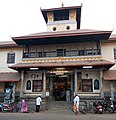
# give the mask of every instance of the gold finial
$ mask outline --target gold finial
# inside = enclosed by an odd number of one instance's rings
[[[62,2],[61,6],[64,7],[64,3]]]

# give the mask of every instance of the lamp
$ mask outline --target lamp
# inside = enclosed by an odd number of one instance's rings
[[[30,70],[38,70],[38,68],[30,68]]]

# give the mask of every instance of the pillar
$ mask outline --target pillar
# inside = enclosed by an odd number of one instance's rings
[[[50,92],[49,90],[50,94],[49,93],[50,100],[53,100],[53,76],[51,76],[50,79]]]
[[[16,101],[15,100],[15,93],[16,83],[14,81],[12,91],[13,92],[12,95],[12,102]]]
[[[22,99],[23,95],[23,90],[24,78],[24,71],[22,69],[21,74],[21,79],[20,92],[20,96]]]
[[[73,87],[74,83],[73,85],[73,75],[71,75],[71,101],[73,101],[74,94],[73,91],[74,93],[73,89],[74,85]]]
[[[100,97],[101,99],[104,98],[103,85],[103,71],[104,70],[100,69]]]
[[[43,97],[46,97],[46,71],[44,69],[43,76]]]
[[[75,69],[74,74],[74,78],[75,86],[74,84],[75,89],[73,90],[75,90],[75,94],[78,94],[77,85],[77,69]]]
[[[110,81],[110,89],[111,99],[114,100],[114,92],[113,81]]]

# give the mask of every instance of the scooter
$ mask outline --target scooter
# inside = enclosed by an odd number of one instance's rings
[[[97,102],[96,100],[93,104],[94,106],[94,112],[97,113],[102,114],[103,112],[103,107],[100,101]]]

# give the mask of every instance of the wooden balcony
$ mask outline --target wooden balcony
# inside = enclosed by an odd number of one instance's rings
[[[100,49],[91,49],[81,50],[73,49],[69,50],[61,49],[58,51],[59,50],[53,51],[52,50],[46,51],[32,52],[24,52],[23,54],[23,58],[47,58],[51,57],[49,58],[56,57],[75,57],[86,56],[84,57],[88,56],[92,56],[101,55],[101,53]]]

